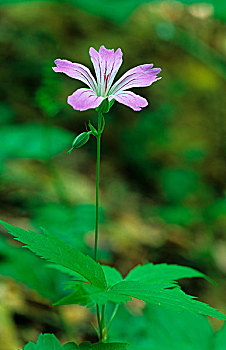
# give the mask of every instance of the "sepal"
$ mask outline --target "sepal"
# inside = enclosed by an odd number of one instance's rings
[[[97,112],[100,113],[108,113],[111,107],[111,102],[107,99],[109,98],[105,98],[102,102],[96,109]]]
[[[97,137],[98,136],[98,132],[94,126],[92,125],[90,121],[89,121],[88,125],[89,125],[90,130],[93,136]]]

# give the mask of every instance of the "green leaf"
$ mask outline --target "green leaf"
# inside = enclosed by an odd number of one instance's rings
[[[106,304],[108,302],[112,302],[116,304],[125,303],[129,300],[130,300],[130,297],[121,295],[118,293],[106,291],[104,290],[87,283],[76,283],[74,286],[75,292],[72,293],[56,302],[54,305],[60,305],[79,304],[84,306],[85,305],[88,307],[93,307],[95,304],[102,305]],[[70,288],[72,289],[73,288],[72,284],[70,284]]]
[[[107,287],[111,287],[117,283],[123,280],[123,278],[119,271],[112,267],[105,265],[101,265],[102,268],[104,272],[107,283]]]
[[[225,350],[226,344],[226,324],[224,324],[224,326],[217,332],[216,333],[214,337],[214,345],[213,350]]]
[[[177,265],[159,264],[155,264],[150,263],[143,265],[139,265],[137,266],[129,272],[125,279],[127,281],[137,281],[150,282],[154,282],[159,281],[157,282],[175,281],[179,279],[186,278],[196,277],[205,278],[209,280],[211,279],[202,273],[201,272],[189,267]]]
[[[64,267],[63,269],[59,266],[55,265],[56,268],[63,272],[70,274],[76,280],[66,283],[67,288],[71,289],[75,289],[76,291],[69,295],[59,300],[55,305],[62,305],[75,304],[86,305],[91,308],[95,304],[106,304],[110,300],[110,301],[114,300],[115,303],[120,303],[124,300],[125,303],[128,299],[120,297],[122,296],[117,296],[112,293],[110,299],[108,294],[105,290],[98,288],[86,283],[81,283],[81,278],[79,282],[79,277],[75,273],[71,274],[69,269],[68,272]],[[123,280],[123,279],[119,271],[112,267],[104,265],[101,266],[104,272],[108,288]]]
[[[125,303],[132,298],[138,299],[148,303],[179,311],[188,311],[221,319],[226,321],[226,316],[222,313],[206,304],[196,300],[195,297],[185,294],[174,281],[183,277],[204,277],[202,273],[186,267],[174,265],[161,264],[159,265],[148,264],[143,266],[139,266],[132,270],[125,279],[113,285],[109,289],[105,290],[86,283],[76,283],[74,286],[75,292],[57,302],[56,305],[73,304],[79,304],[91,307],[97,304],[102,305],[107,303],[108,301],[116,304]],[[106,279],[109,281],[109,276],[114,276],[115,280],[122,277],[113,269],[105,268]],[[110,272],[107,278],[107,270]],[[69,286],[73,289],[73,283]],[[114,283],[113,278],[110,283]],[[153,270],[153,276],[151,273]]]
[[[109,336],[109,341],[128,341],[130,344],[129,350],[213,350],[213,331],[207,319],[203,316],[184,311],[178,312],[152,305],[146,305],[141,315],[136,315],[134,318],[134,312],[130,313],[128,309],[120,308],[117,315],[117,322],[113,322]]]
[[[175,279],[194,276],[201,277],[204,275],[190,268],[174,266],[170,267],[165,264],[158,266],[151,264],[144,266],[139,266],[130,272],[126,280],[113,284],[122,278],[120,274],[114,269],[109,267],[105,267],[105,274],[101,266],[89,257],[84,255],[75,248],[71,247],[46,231],[42,234],[31,231],[27,231],[4,222],[0,221],[16,239],[26,244],[28,248],[40,256],[75,272],[84,277],[91,284],[82,282],[76,284],[76,291],[68,296],[57,302],[57,305],[76,303],[83,305],[92,306],[96,304],[104,305],[109,301],[118,304],[125,303],[133,297],[147,302],[176,310],[185,310],[226,320],[226,316],[213,308],[194,299],[194,297],[187,295],[177,286],[173,282]],[[152,279],[149,274],[151,269],[153,273]],[[107,276],[109,290],[107,286],[105,275]],[[144,282],[142,276],[142,272],[145,277]],[[167,270],[170,274],[167,278]]]
[[[148,303],[179,311],[184,310],[200,314],[209,316],[226,321],[226,315],[213,308],[206,304],[201,302],[194,299],[195,297],[186,294],[181,290],[179,286],[171,284],[171,286],[164,283],[145,283],[128,281],[126,282],[121,282],[112,287],[111,289],[116,295],[120,295],[124,297],[133,297]]]
[[[128,344],[126,343],[93,343],[95,344],[87,343],[88,344],[83,343],[85,344],[80,344],[79,349],[83,350],[87,350],[91,349],[96,350],[124,350],[128,348]]]
[[[62,350],[61,344],[60,343],[58,339],[52,334],[40,334],[38,338],[36,343],[35,343],[31,341],[27,344],[25,346],[23,349],[24,350]]]
[[[72,284],[78,281],[83,282],[88,282],[87,279],[82,276],[78,273],[61,265],[55,264],[46,264],[46,267],[62,272],[62,273],[66,274],[74,279],[72,282],[71,280],[67,282],[67,286],[69,284]]]
[[[27,344],[25,346],[22,350],[74,350],[78,349],[85,350],[124,350],[128,347],[128,343],[96,343],[92,344],[89,342],[85,342],[78,345],[72,342],[67,343],[63,345],[61,345],[59,341],[55,336],[54,334],[40,334],[38,338],[36,343],[35,343],[31,341]]]
[[[136,294],[135,298],[142,299],[147,294],[153,293],[154,295],[158,294],[160,290],[168,287],[172,287],[174,285],[170,283],[156,283],[148,284],[150,283],[130,282],[123,281],[116,284],[111,288],[107,290],[101,289],[86,283],[77,283],[73,286],[76,291],[58,301],[55,305],[61,305],[74,304],[87,305],[87,307],[92,307],[96,304],[103,305],[107,303],[107,302],[111,302],[116,304],[125,303],[129,300]],[[72,283],[69,287],[73,288]],[[137,296],[140,292],[139,297]]]
[[[85,255],[75,248],[68,245],[43,229],[43,233],[39,233],[29,230],[25,230],[19,227],[14,226],[0,220],[0,223],[18,240],[25,244],[27,248],[28,248],[36,254],[43,258],[55,263],[61,265],[78,273],[89,281],[92,285],[105,289],[106,287],[106,282],[103,270],[102,270],[101,266],[88,256]]]
[[[75,272],[60,265],[54,264],[48,264],[43,260],[37,257],[31,252],[13,244],[11,246],[9,239],[8,241],[0,237],[0,254],[3,258],[0,262],[0,273],[5,276],[8,276],[24,284],[29,288],[35,290],[41,295],[55,302],[67,294],[62,286],[67,282],[69,286],[69,279],[68,275],[74,279],[87,281],[85,278]],[[70,207],[61,205],[56,203],[47,203],[41,208],[36,208],[32,225],[39,228],[42,222],[45,222],[46,229],[51,232],[66,243],[77,248],[89,251],[83,239],[84,234],[94,228],[95,214],[94,205],[79,205]],[[26,267],[33,266],[32,270]]]

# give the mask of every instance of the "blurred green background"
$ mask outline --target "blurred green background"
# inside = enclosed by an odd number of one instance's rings
[[[197,1],[87,0],[49,1],[0,1],[0,203],[1,219],[26,228],[46,228],[62,239],[88,253],[93,254],[94,205],[95,197],[95,140],[91,139],[87,145],[69,156],[66,152],[77,134],[84,131],[89,120],[96,124],[95,111],[76,112],[66,102],[67,96],[84,85],[78,81],[54,73],[51,68],[56,57],[87,65],[93,71],[88,53],[89,47],[122,48],[124,61],[117,77],[136,65],[150,63],[162,69],[162,80],[147,88],[133,90],[148,99],[149,106],[139,113],[116,103],[107,117],[102,146],[101,193],[101,218],[100,257],[105,263],[115,266],[124,274],[135,265],[149,261],[181,264],[193,267],[207,274],[218,283],[214,286],[199,280],[183,281],[183,289],[225,312],[226,245],[225,236],[226,217],[225,182],[225,61],[226,41],[225,32],[226,4],[220,0]],[[46,263],[24,250],[1,230],[0,243],[0,320],[1,350],[14,350],[42,332],[54,332],[61,341],[76,340],[95,340],[94,332],[87,322],[95,317],[81,306],[53,308],[48,300],[55,300],[64,293],[63,286],[66,277],[59,272],[46,267]],[[217,330],[222,323],[211,320]]]

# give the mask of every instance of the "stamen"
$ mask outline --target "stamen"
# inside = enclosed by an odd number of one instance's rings
[[[110,75],[109,73],[106,77],[106,74],[104,74],[105,84],[105,95],[107,91],[107,88],[108,86],[107,87],[108,81]]]

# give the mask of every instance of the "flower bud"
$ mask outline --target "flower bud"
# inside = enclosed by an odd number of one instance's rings
[[[90,137],[90,132],[84,132],[80,134],[74,139],[74,140],[72,144],[72,148],[68,151],[69,155],[73,149],[77,149],[80,148],[87,143]]]
[[[110,103],[108,99],[109,98],[105,98],[102,102],[96,109],[98,113],[108,113],[110,108]]]

